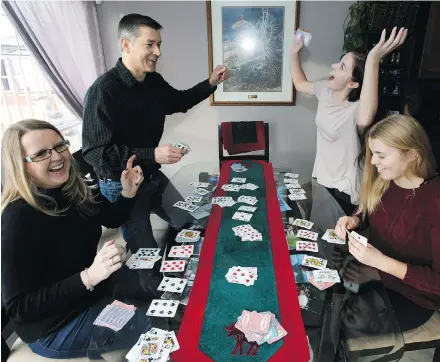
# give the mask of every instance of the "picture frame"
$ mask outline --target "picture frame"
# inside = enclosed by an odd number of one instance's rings
[[[299,16],[300,4],[298,0],[279,1],[273,0],[264,0],[256,2],[246,1],[234,1],[206,0],[207,19],[209,75],[211,75],[217,65],[226,65],[230,71],[230,78],[217,86],[217,90],[210,96],[210,104],[214,106],[230,105],[240,105],[291,106],[295,104],[295,93],[290,70],[290,49],[294,35],[299,23]]]

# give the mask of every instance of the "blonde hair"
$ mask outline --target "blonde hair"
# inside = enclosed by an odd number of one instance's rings
[[[9,204],[17,200],[22,199],[37,210],[51,216],[61,216],[69,207],[63,209],[59,209],[55,199],[39,191],[38,188],[27,171],[25,165],[25,157],[21,142],[23,135],[30,131],[37,130],[52,130],[65,140],[58,129],[48,122],[30,119],[18,122],[9,127],[4,134],[2,144],[2,165],[4,177],[4,183],[1,198],[1,210],[4,211]],[[71,164],[69,172],[69,178],[62,188],[63,194],[67,197],[70,202],[84,211],[93,206],[94,200],[90,189],[82,178],[77,170],[75,162],[71,157]]]
[[[371,164],[372,154],[370,150],[369,145],[371,139],[377,139],[389,146],[397,149],[402,152],[414,151],[417,155],[416,160],[410,164],[405,173],[409,175],[413,175],[425,179],[432,177],[436,172],[436,164],[427,135],[420,123],[411,117],[402,115],[392,115],[375,124],[366,134],[366,156],[361,189],[359,206],[357,214],[363,214],[364,215],[373,213],[380,202],[382,197],[389,187],[390,182],[379,177],[376,167]]]

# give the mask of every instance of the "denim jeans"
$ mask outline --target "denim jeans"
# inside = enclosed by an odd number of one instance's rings
[[[114,331],[106,327],[102,327],[93,325],[94,321],[107,304],[111,304],[114,298],[105,298],[88,309],[57,331],[32,343],[29,344],[30,349],[35,353],[43,357],[54,359],[65,359],[87,357],[90,359],[101,359],[102,353],[130,349],[140,335],[152,328],[151,320],[141,312],[135,315],[124,327],[124,333]],[[119,337],[123,335],[124,339]]]
[[[136,201],[129,219],[121,228],[122,234],[124,239],[127,243],[127,247],[133,254],[140,248],[157,248],[158,244],[154,237],[149,215],[153,212],[173,227],[177,227],[176,223],[171,221],[176,219],[169,216],[169,212],[164,209],[162,196],[165,190],[169,194],[167,199],[172,203],[182,199],[175,188],[171,184],[169,180],[162,172],[158,171],[151,179],[146,178],[140,186],[136,196]],[[122,190],[122,186],[120,182],[116,181],[99,179],[100,193],[111,202],[115,202]],[[177,208],[166,208],[175,214]],[[184,218],[187,218],[186,211]],[[179,224],[183,223],[177,222]]]

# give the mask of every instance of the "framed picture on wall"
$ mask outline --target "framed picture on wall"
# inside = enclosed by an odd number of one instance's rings
[[[218,86],[216,92],[212,94],[210,99],[211,105],[294,105],[295,95],[290,70],[290,49],[299,19],[299,2],[294,0],[290,1],[282,1],[270,0],[254,2],[246,1],[221,1],[214,0],[206,2],[207,12],[209,64],[210,75],[215,66],[222,64],[227,66],[230,70],[230,78]]]

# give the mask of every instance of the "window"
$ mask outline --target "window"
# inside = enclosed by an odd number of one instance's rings
[[[61,132],[71,143],[70,149],[72,153],[81,148],[81,132],[82,124],[81,120],[56,94],[46,79],[44,74],[38,66],[33,57],[0,6],[0,35],[1,59],[1,137],[8,126],[21,120],[32,118],[48,121],[57,127]]]

